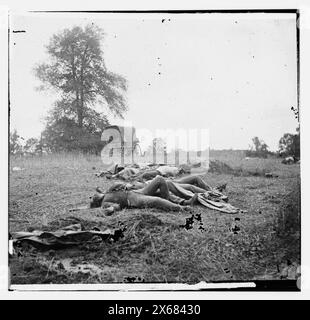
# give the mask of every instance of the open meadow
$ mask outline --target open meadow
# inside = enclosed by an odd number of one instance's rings
[[[97,186],[104,188],[114,182],[103,178],[96,177],[95,173],[102,169],[100,156],[66,154],[26,157],[10,157],[9,214],[9,231],[55,230],[74,223],[81,223],[86,230],[96,227],[102,230],[109,228],[117,228],[120,222],[127,227],[123,238],[113,243],[101,243],[68,249],[44,251],[33,249],[25,250],[10,257],[11,284],[36,283],[118,283],[137,282],[168,283],[187,283],[265,279],[279,279],[288,277],[281,272],[288,265],[300,265],[300,194],[299,190],[300,164],[287,165],[281,164],[281,159],[271,158],[246,160],[241,152],[228,152],[211,152],[211,159],[217,159],[232,168],[231,172],[208,172],[203,178],[213,186],[227,182],[228,202],[244,211],[239,214],[227,214],[196,206],[193,211],[201,214],[204,229],[198,228],[198,223],[194,222],[192,230],[182,227],[190,213],[165,212],[153,209],[126,209],[109,216],[103,215],[100,209],[86,209],[70,213],[71,208],[88,204]],[[274,173],[275,177],[266,178],[265,172]],[[13,167],[21,167],[21,171],[12,171]]]

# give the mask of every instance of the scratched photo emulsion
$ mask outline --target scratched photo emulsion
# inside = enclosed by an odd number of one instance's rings
[[[298,11],[235,12],[174,12],[11,12],[9,30],[9,153],[9,258],[10,288],[14,290],[30,285],[100,285],[103,290],[109,286],[115,288],[171,288],[206,288],[210,285],[225,283],[229,285],[277,281],[284,285],[289,282],[300,288],[300,135],[299,112],[299,48]]]

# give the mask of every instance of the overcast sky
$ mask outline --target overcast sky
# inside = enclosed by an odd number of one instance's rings
[[[10,73],[11,95],[11,129],[16,128],[24,138],[37,137],[44,127],[44,118],[56,97],[51,93],[35,91],[35,87],[39,84],[32,71],[34,64],[48,60],[45,47],[52,35],[62,29],[78,25],[82,26],[92,22],[102,27],[106,34],[103,44],[104,58],[108,69],[124,76],[128,81],[127,99],[129,110],[124,117],[138,129],[208,129],[210,133],[210,147],[214,149],[247,149],[252,137],[257,136],[265,141],[272,150],[276,150],[281,136],[287,132],[294,133],[297,123],[290,108],[297,106],[297,90],[296,23],[294,14],[143,14],[56,14],[47,13],[15,14],[11,16],[11,40]],[[25,33],[12,33],[12,30],[25,30]],[[119,123],[117,119],[110,117],[111,123]]]

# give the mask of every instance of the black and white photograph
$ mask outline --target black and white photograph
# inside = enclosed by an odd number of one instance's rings
[[[48,285],[78,285],[93,288],[131,288],[189,290],[220,286],[250,288],[261,283],[275,283],[284,290],[300,291],[301,267],[301,150],[300,143],[299,10],[280,10],[96,11],[10,11],[8,37],[9,79],[9,192],[8,196],[9,288],[14,291],[33,286],[48,289]]]

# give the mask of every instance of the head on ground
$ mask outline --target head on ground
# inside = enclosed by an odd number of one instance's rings
[[[90,206],[90,208],[96,208],[101,207],[104,196],[104,194],[102,193],[98,194],[97,192],[91,199]]]

